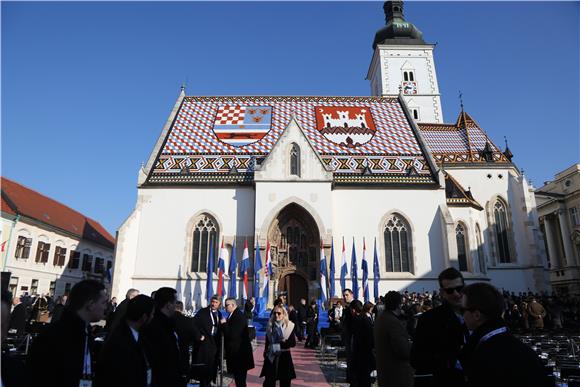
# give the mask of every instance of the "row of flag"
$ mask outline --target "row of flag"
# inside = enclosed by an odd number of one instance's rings
[[[259,243],[256,244],[254,263],[254,287],[252,293],[257,302],[255,307],[259,310],[268,303],[269,296],[269,284],[272,273],[272,264],[270,242],[267,241],[265,263],[263,269]],[[327,273],[327,265],[323,247],[321,242],[320,253],[320,277],[321,297],[320,301],[324,302],[330,298],[335,297],[335,262],[334,243],[331,244],[331,253],[329,267],[329,277]],[[224,274],[226,273],[225,266],[225,261],[228,254],[222,239],[218,260],[217,285],[216,295],[221,298],[225,296]],[[234,242],[228,268],[230,279],[227,293],[228,297],[237,298],[237,264],[235,241]],[[248,279],[248,274],[250,267],[248,244],[246,239],[242,256],[240,271],[243,283],[241,297],[245,300],[249,298]],[[363,237],[362,276],[363,301],[369,301],[369,265],[366,248],[366,242]],[[359,294],[358,270],[354,237],[353,240],[350,269],[353,295],[356,300]],[[373,264],[373,294],[375,301],[379,296],[380,269],[375,237]],[[342,292],[346,289],[346,279],[349,272],[347,262],[345,242],[343,237],[340,271],[340,283]],[[208,302],[214,294],[213,285],[214,259],[208,259],[208,278],[206,291]],[[213,257],[213,246],[211,244],[209,257]],[[259,279],[261,275],[263,279],[261,289]]]

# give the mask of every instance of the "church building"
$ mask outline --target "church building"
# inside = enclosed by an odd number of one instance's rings
[[[326,258],[327,271],[333,247],[336,274],[323,287],[333,282],[340,296],[339,272],[342,258],[345,254],[349,272],[346,285],[351,288],[353,248],[356,257],[360,282],[363,254],[370,264],[369,287],[373,289],[373,259],[376,249],[379,265],[379,294],[392,290],[424,291],[438,289],[437,275],[451,265],[462,271],[467,281],[487,281],[508,291],[549,291],[545,250],[539,228],[533,189],[512,161],[510,149],[500,149],[470,115],[462,110],[454,123],[444,123],[433,52],[435,46],[426,42],[418,28],[404,19],[402,1],[385,2],[386,25],[377,32],[373,44],[374,51],[367,75],[371,90],[370,97],[188,96],[183,88],[146,164],[139,170],[137,206],[118,230],[112,295],[121,297],[131,286],[148,294],[161,286],[173,286],[189,307],[205,306],[208,265],[217,272],[217,261],[222,242],[230,257],[235,254],[239,266],[246,240],[250,255],[249,288],[252,295],[255,248],[259,245],[262,268],[266,257],[266,246],[270,246],[272,273],[269,277],[269,304],[278,291],[287,291],[290,304],[301,298],[318,298],[321,291],[321,244]],[[241,274],[238,268],[238,296],[241,292]],[[213,289],[217,289],[217,276],[213,274]],[[231,278],[225,274],[226,289]]]

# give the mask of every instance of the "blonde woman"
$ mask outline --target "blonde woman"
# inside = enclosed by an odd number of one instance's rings
[[[294,330],[295,325],[290,321],[286,310],[281,305],[274,308],[266,330],[266,340],[264,354],[264,364],[260,376],[265,378],[263,385],[265,387],[274,387],[278,379],[280,382],[280,387],[290,386],[291,380],[296,378],[295,372],[290,349],[296,345]]]

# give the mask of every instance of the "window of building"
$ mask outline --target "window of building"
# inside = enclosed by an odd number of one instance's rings
[[[578,212],[576,207],[573,207],[569,208],[570,219],[573,226],[575,226],[580,225],[580,220],[578,214]]]
[[[108,260],[107,263],[106,270],[108,271],[112,269],[112,264],[113,264],[111,260]]]
[[[291,175],[300,176],[300,149],[298,145],[294,143],[293,142],[292,147],[290,153],[290,173]]]
[[[32,244],[32,238],[28,238],[25,236],[18,236],[15,254],[15,258],[20,258],[24,259],[29,258],[31,246]]]
[[[418,108],[411,108],[411,111],[414,119],[417,120],[419,119],[419,112]]]
[[[45,263],[48,262],[49,253],[50,249],[50,245],[51,244],[40,241],[38,243],[35,262]]]
[[[56,266],[61,266],[61,267],[65,265],[66,255],[66,253],[67,249],[59,246],[56,246],[54,255],[53,264]]]
[[[12,296],[16,296],[16,290],[17,292],[19,278],[17,277],[11,276],[9,284],[9,288],[11,293],[12,293]]]
[[[508,238],[508,232],[509,232],[506,206],[501,200],[497,200],[493,207],[494,217],[494,226],[495,234],[497,242],[497,251],[500,263],[510,263],[511,261]]]
[[[466,228],[463,224],[459,223],[456,227],[455,231],[456,233],[456,237],[458,256],[459,270],[463,272],[468,271],[467,256],[467,235]]]
[[[99,257],[96,257],[95,260],[95,265],[94,272],[98,274],[103,274],[104,272],[104,259]]]
[[[49,287],[49,294],[51,297],[54,296],[56,288],[56,281],[51,281]]]
[[[70,251],[70,252],[68,268],[71,269],[78,269],[80,264],[80,252],[73,250]]]
[[[407,70],[403,72],[403,77],[404,81],[415,81],[414,73],[415,72],[411,70]]]
[[[385,267],[387,272],[411,272],[412,263],[411,248],[411,238],[410,227],[403,217],[397,214],[394,214],[390,216],[385,225],[384,232],[385,254]]]
[[[91,272],[92,266],[92,262],[93,256],[88,254],[83,254],[82,269],[82,271],[87,272]]]
[[[217,241],[218,232],[217,223],[213,218],[206,214],[205,214],[196,222],[193,232],[193,240],[192,257],[191,272],[207,272],[208,263],[208,259],[212,259],[214,263],[214,270],[217,270]]]
[[[67,296],[70,294],[71,286],[72,286],[71,283],[65,283],[64,295],[68,295]]]
[[[481,231],[479,225],[476,224],[476,234],[477,252],[478,262],[481,274],[482,273],[486,273],[486,265],[484,253],[483,249],[483,245]]]
[[[36,295],[38,291],[38,287],[39,281],[38,279],[32,279],[30,289],[30,294],[32,295]]]

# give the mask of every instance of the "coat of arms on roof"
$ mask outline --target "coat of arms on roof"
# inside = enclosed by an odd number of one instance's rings
[[[368,107],[323,106],[315,106],[316,115],[317,129],[328,140],[336,144],[352,148],[362,145],[370,141],[375,134],[376,130],[372,116]]]
[[[232,146],[239,147],[259,141],[271,130],[272,106],[252,106],[230,105],[225,105],[218,108],[213,127],[213,131],[219,140]]]

